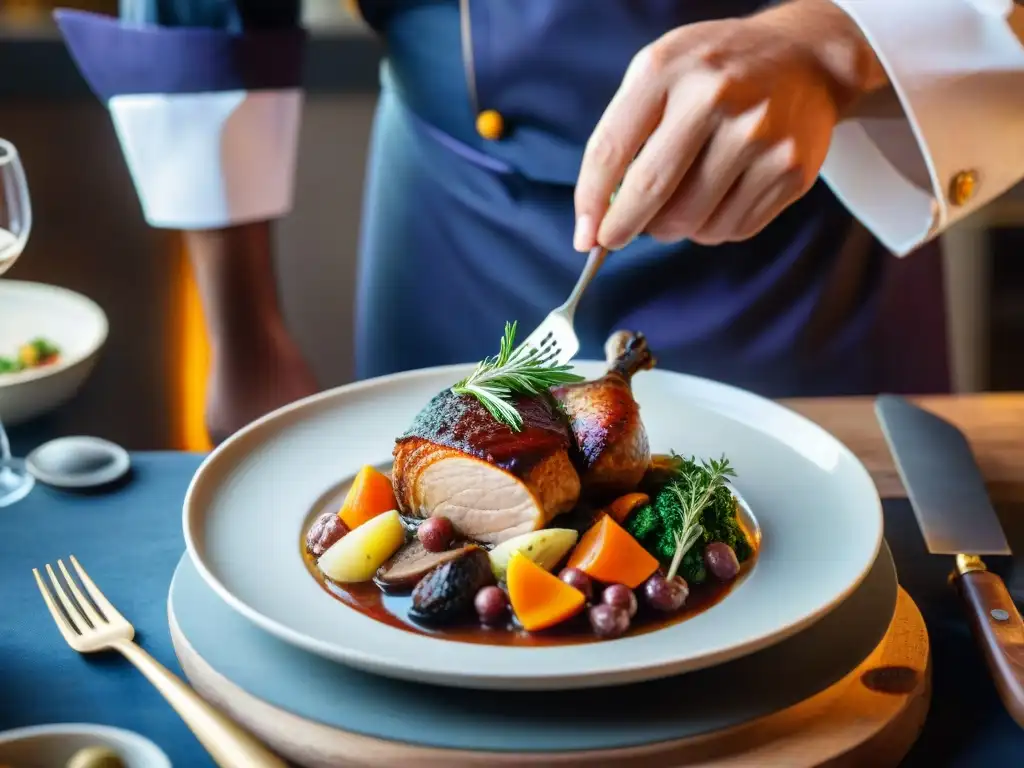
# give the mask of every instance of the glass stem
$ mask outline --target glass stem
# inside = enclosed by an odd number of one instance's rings
[[[8,460],[12,457],[9,439],[1,421],[0,422],[0,462]]]

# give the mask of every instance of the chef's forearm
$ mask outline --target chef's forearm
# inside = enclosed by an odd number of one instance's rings
[[[273,258],[271,221],[263,221],[224,228],[188,231],[184,233],[187,247],[200,295],[206,324],[211,344],[215,349],[239,352],[250,349],[259,344],[258,339],[270,332],[277,332],[283,324],[278,295]]]

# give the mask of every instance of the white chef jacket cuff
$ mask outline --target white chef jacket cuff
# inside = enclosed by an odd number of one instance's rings
[[[298,140],[303,101],[301,78],[305,32],[297,28],[262,30],[240,34],[218,29],[131,24],[99,14],[61,10],[55,16],[72,55],[93,91],[106,102],[147,222],[154,227],[192,230],[216,228],[281,217],[291,211]]]
[[[863,118],[846,120],[836,128],[821,174],[840,200],[893,253],[904,256],[1007,190],[1024,176],[1024,143],[1020,134],[1024,119],[1024,49],[1002,12],[986,9],[986,0],[832,0],[857,23],[885,69],[902,106],[903,119]],[[958,179],[973,178],[973,193],[961,201],[953,192]]]
[[[153,227],[184,229],[209,229],[281,217],[292,209],[295,166],[303,98],[299,89],[268,91],[233,91],[195,94],[132,94],[111,97],[108,107],[147,221]]]

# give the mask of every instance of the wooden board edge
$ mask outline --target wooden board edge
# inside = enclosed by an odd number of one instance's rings
[[[737,766],[827,766],[832,767],[897,765],[912,746],[923,725],[930,699],[931,666],[928,634],[918,608],[901,587],[892,623],[879,647],[859,667],[830,688],[800,704],[745,725],[704,736],[623,749],[553,753],[507,753],[451,750],[392,742],[343,731],[300,718],[253,697],[210,667],[192,648],[169,611],[170,632],[179,663],[197,691],[284,756],[308,768],[328,768],[340,763],[368,768],[412,763],[431,768],[518,766],[562,768],[611,768],[627,763],[634,768],[661,766],[721,768]]]

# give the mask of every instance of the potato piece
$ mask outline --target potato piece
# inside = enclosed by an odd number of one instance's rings
[[[548,571],[552,570],[576,544],[578,534],[575,530],[551,528],[522,534],[505,541],[489,552],[492,570],[499,581],[505,578],[509,561],[514,553],[520,552],[540,567]]]
[[[317,561],[317,565],[326,576],[339,583],[353,583],[371,580],[379,567],[393,555],[405,542],[405,529],[395,509],[372,518],[347,534],[328,548]]]

